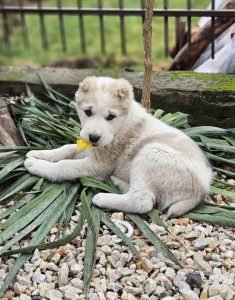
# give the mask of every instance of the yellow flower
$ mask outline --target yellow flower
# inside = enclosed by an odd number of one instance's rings
[[[92,147],[92,143],[81,138],[78,138],[77,141],[77,146],[78,150],[85,150],[91,147]]]

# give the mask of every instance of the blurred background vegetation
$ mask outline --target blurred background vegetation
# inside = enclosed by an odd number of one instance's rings
[[[101,55],[100,44],[99,21],[99,16],[84,16],[84,22],[87,51],[86,55],[82,54],[79,35],[79,24],[77,16],[68,16],[64,15],[64,19],[67,47],[67,53],[63,52],[60,39],[59,24],[59,17],[55,16],[45,15],[45,21],[49,47],[49,51],[44,51],[42,47],[39,20],[39,16],[35,15],[27,15],[25,17],[28,30],[30,49],[25,50],[22,35],[22,29],[17,19],[16,15],[11,15],[9,19],[10,27],[10,33],[11,51],[7,50],[1,41],[3,33],[0,30],[0,65],[22,65],[41,66],[58,64],[63,65],[63,60],[70,61],[72,67],[79,66],[79,63],[73,65],[73,61],[80,61],[81,65],[88,66],[95,66],[112,67],[117,66],[121,67],[134,65],[141,69],[143,64],[142,18],[138,17],[125,17],[127,49],[128,54],[124,57],[121,53],[120,28],[120,18],[115,16],[104,16],[106,47],[106,55]],[[155,69],[164,69],[166,65],[170,62],[170,58],[165,58],[164,51],[164,19],[160,17],[155,17],[153,21],[153,57]],[[169,35],[170,47],[174,46],[175,38],[175,18],[171,17],[169,20]],[[187,0],[169,0],[169,8],[187,8]],[[210,1],[208,0],[192,0],[192,8],[206,8]],[[140,8],[140,1],[132,0],[124,0],[124,6],[127,8]],[[103,7],[118,8],[118,0],[103,0]],[[82,7],[97,7],[97,0],[85,0]],[[77,0],[67,0],[62,2],[62,6],[77,7]],[[43,0],[43,6],[56,6],[56,0]],[[5,0],[5,4],[11,5],[18,4],[18,0]],[[155,8],[163,8],[163,1],[155,1]],[[25,0],[26,5],[36,5],[36,1]],[[193,25],[197,24],[199,18],[192,18]]]

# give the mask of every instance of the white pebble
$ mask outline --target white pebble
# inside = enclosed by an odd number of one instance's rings
[[[172,268],[170,268],[168,267],[165,272],[165,276],[171,280],[172,281],[175,279],[176,275],[176,273],[174,269]]]
[[[154,267],[152,262],[148,259],[144,257],[141,258],[141,263],[143,270],[147,272],[148,273],[149,273],[153,270],[153,266]]]
[[[58,277],[58,283],[60,287],[63,286],[65,286],[68,282],[69,269],[67,264],[65,263],[64,262],[61,266],[60,270],[59,268]]]
[[[48,298],[50,300],[58,300],[62,299],[62,293],[58,290],[52,290],[54,289],[51,290],[47,293],[46,298]]]
[[[19,300],[31,300],[31,297],[25,294],[21,294]]]
[[[145,285],[144,289],[147,294],[148,295],[152,294],[154,291],[156,287],[156,281],[154,279],[150,278],[148,278],[145,283]]]
[[[106,295],[107,296],[103,299],[108,300],[115,300],[119,298],[119,295],[117,293],[113,292],[107,292]]]
[[[26,288],[26,286],[22,285],[17,282],[14,284],[14,289],[15,293],[20,295],[25,292]]]
[[[39,273],[35,273],[32,278],[32,281],[37,283],[41,283],[45,281],[46,277],[44,274]]]

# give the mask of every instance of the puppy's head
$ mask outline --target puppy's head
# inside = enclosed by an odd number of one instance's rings
[[[88,77],[80,83],[79,88],[75,95],[76,105],[79,116],[81,121],[82,129],[80,134],[82,138],[93,143],[95,146],[104,146],[110,144],[113,140],[114,137],[120,130],[125,123],[131,102],[133,101],[133,90],[130,84],[124,79],[115,79],[107,77]]]

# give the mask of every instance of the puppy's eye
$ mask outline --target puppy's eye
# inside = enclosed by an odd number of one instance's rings
[[[116,116],[112,114],[109,114],[106,118],[106,120],[110,121],[114,119]]]
[[[86,110],[84,111],[85,113],[88,117],[92,116],[92,111],[90,110]]]

